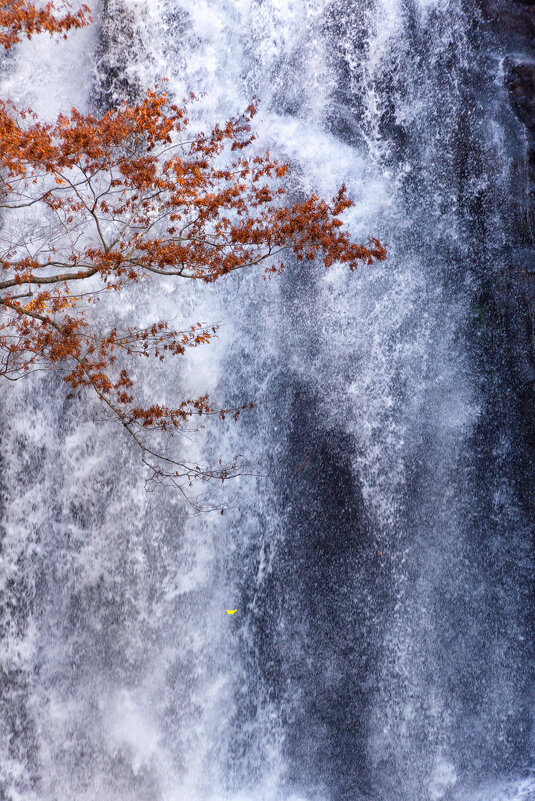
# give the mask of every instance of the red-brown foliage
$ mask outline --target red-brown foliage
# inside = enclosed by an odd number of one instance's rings
[[[154,282],[165,276],[211,283],[236,271],[262,266],[266,274],[282,272],[288,252],[300,260],[346,263],[349,269],[387,257],[379,241],[356,245],[343,229],[340,215],[352,205],[343,186],[331,201],[312,196],[294,203],[287,201],[284,184],[289,167],[264,154],[248,155],[254,138],[251,127],[255,106],[206,134],[189,134],[188,102],[176,105],[162,89],[148,92],[142,101],[131,107],[126,104],[99,117],[73,110],[51,124],[38,120],[31,112],[18,110],[6,100],[0,102],[0,207],[4,225],[0,234],[0,324],[1,374],[14,379],[38,367],[62,367],[71,395],[92,389],[140,445],[156,476],[188,480],[196,476],[225,478],[233,472],[220,466],[209,472],[166,459],[169,469],[153,466],[156,456],[141,438],[146,429],[179,429],[194,415],[239,413],[240,409],[214,409],[207,397],[185,400],[173,409],[158,404],[140,405],[124,358],[182,356],[187,348],[209,342],[215,330],[197,323],[188,330],[175,330],[163,320],[144,328],[97,327],[91,313],[92,304],[106,290],[123,291],[134,284]],[[51,3],[39,10],[22,0],[3,0],[0,10],[0,34],[4,48],[37,31],[62,32],[86,23],[88,10],[56,17]]]
[[[38,6],[24,0],[0,0],[0,45],[7,50],[23,38],[31,38],[33,34],[45,31],[52,35],[60,33],[66,36],[66,32],[74,28],[80,28],[86,25],[90,20],[89,8],[84,5],[73,14],[70,10],[70,4],[66,2],[62,3],[49,2],[44,5]]]

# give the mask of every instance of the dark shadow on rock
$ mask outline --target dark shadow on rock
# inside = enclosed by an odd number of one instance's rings
[[[381,638],[376,628],[384,607],[385,591],[374,537],[366,516],[359,481],[353,467],[354,447],[350,436],[340,428],[325,425],[312,390],[295,380],[289,391],[286,378],[286,391],[290,396],[285,467],[276,482],[274,502],[280,504],[281,538],[268,555],[272,567],[258,590],[248,633],[253,635],[260,693],[282,724],[288,788],[311,799],[327,796],[333,801],[347,801],[366,796],[370,789],[367,761],[371,691],[375,686],[374,675],[378,667]]]

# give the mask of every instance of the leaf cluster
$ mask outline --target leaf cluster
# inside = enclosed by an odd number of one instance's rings
[[[110,292],[125,292],[135,285],[146,287],[167,277],[212,283],[240,270],[262,266],[265,275],[283,272],[289,252],[301,261],[321,260],[326,268],[339,261],[353,271],[360,264],[385,259],[386,251],[376,239],[363,245],[352,242],[339,217],[352,205],[344,185],[330,201],[313,195],[297,202],[288,202],[285,185],[289,165],[254,151],[252,121],[258,109],[253,103],[240,115],[206,133],[192,133],[187,114],[195,96],[176,104],[162,86],[150,91],[135,105],[124,104],[98,117],[73,109],[50,124],[5,100],[0,100],[0,268],[0,374],[13,380],[35,369],[60,369],[72,395],[92,390],[140,446],[155,478],[188,487],[193,478],[226,478],[235,472],[235,465],[207,470],[185,465],[151,449],[143,437],[147,431],[181,430],[193,416],[237,417],[242,409],[216,409],[207,396],[184,400],[174,407],[157,404],[142,405],[128,364],[128,357],[164,359],[184,355],[187,349],[209,343],[217,328],[197,323],[186,330],[175,330],[167,321],[157,320],[147,327],[120,327],[111,312],[97,317],[92,307]],[[39,10],[23,0],[9,0],[0,6],[0,37],[5,48],[36,32],[63,33],[88,22],[87,8],[57,16],[52,2]]]

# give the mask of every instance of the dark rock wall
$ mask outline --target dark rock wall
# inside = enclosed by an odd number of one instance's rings
[[[498,324],[506,328],[510,353],[503,354],[519,401],[523,420],[524,444],[535,459],[535,174],[535,0],[479,0],[478,6],[497,43],[496,58],[500,60],[504,86],[507,92],[512,113],[511,120],[506,122],[506,153],[511,165],[510,195],[508,199],[508,240],[505,247],[505,269],[494,283],[493,304],[500,319]]]
[[[123,102],[133,104],[144,94],[138,73],[140,61],[148,59],[148,55],[144,50],[142,37],[137,28],[139,21],[136,15],[123,0],[102,0],[101,13],[98,28],[98,39],[95,57],[92,103],[98,114],[117,107]]]
[[[535,198],[535,0],[495,0],[487,3],[489,15],[490,22],[498,35],[505,52],[504,67],[504,76],[512,107],[519,120],[523,123],[526,140],[526,175],[528,180],[527,197],[531,224],[533,220]],[[533,225],[530,225],[530,234],[533,234]]]

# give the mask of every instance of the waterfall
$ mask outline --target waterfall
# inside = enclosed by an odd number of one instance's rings
[[[41,374],[3,388],[2,469],[0,797],[10,801],[516,801],[535,797],[533,753],[534,661],[533,461],[518,399],[514,344],[502,292],[518,216],[510,212],[522,133],[506,101],[500,49],[474,2],[459,0],[105,0],[94,8],[95,25],[58,43],[39,36],[2,61],[2,93],[52,119],[58,110],[104,108],[164,77],[177,99],[193,90],[192,124],[204,128],[239,112],[258,96],[255,146],[291,163],[290,192],[332,195],[343,181],[356,204],[346,215],[351,234],[358,242],[375,235],[388,246],[389,261],[352,273],[289,262],[285,275],[267,282],[251,272],[202,287],[164,283],[150,294],[138,286],[121,303],[125,318],[220,322],[218,341],[147,377],[147,389],[182,396],[209,391],[223,403],[258,402],[238,423],[213,427],[178,445],[203,460],[240,452],[258,468],[221,489],[226,515],[191,516],[170,489],[147,492],[135,451],[102,417],[97,405],[66,401],[60,378]]]

